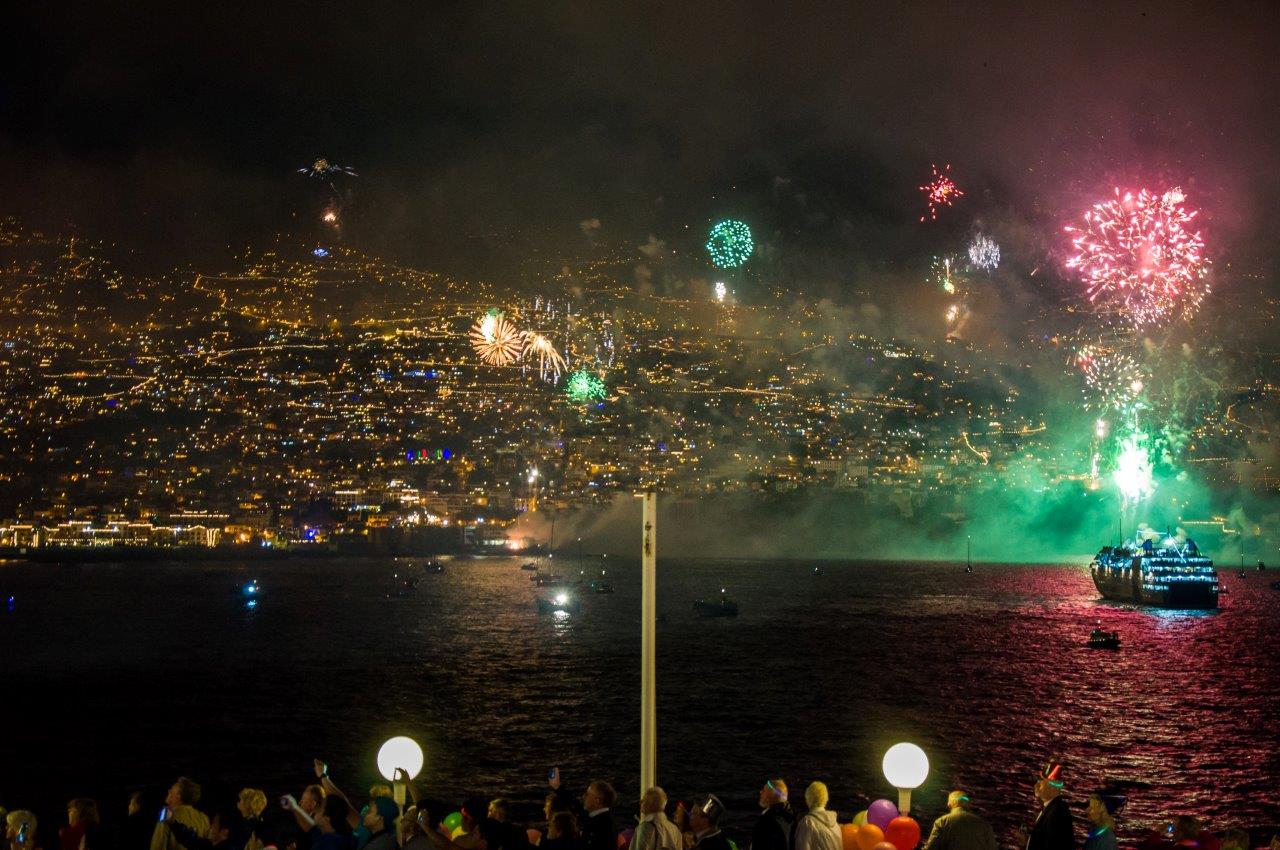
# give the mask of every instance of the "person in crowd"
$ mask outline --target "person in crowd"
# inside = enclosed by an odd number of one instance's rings
[[[1063,766],[1059,762],[1050,761],[1043,768],[1034,787],[1034,793],[1041,806],[1031,832],[1019,834],[1020,843],[1025,843],[1025,850],[1075,850],[1074,826],[1069,806],[1064,796]]]
[[[588,850],[617,850],[617,831],[613,817],[612,808],[616,801],[616,792],[611,784],[602,780],[594,780],[588,786],[582,797],[580,806],[574,807],[570,801],[565,807],[579,815],[584,847]],[[549,783],[552,788],[557,794],[561,793],[561,782],[558,768],[553,770]]]
[[[154,808],[146,804],[143,791],[132,791],[127,806],[127,816],[120,833],[119,850],[149,850],[151,840],[154,830],[156,817]]]
[[[690,809],[688,814],[689,824],[694,836],[693,850],[731,850],[729,842],[720,829],[720,822],[724,813],[724,806],[715,795],[709,795]]]
[[[186,777],[181,777],[170,787],[165,800],[165,807],[160,821],[155,824],[149,850],[178,850],[179,844],[173,830],[167,826],[167,821],[176,821],[193,830],[196,836],[203,839],[209,838],[210,823],[207,817],[194,807],[201,797],[200,785]]]
[[[1090,827],[1084,846],[1085,850],[1117,850],[1116,826],[1114,816],[1125,801],[1123,797],[1099,791],[1089,795],[1087,806],[1086,816],[1090,823]]]
[[[631,841],[630,850],[683,850],[681,834],[678,828],[666,816],[667,795],[661,787],[653,786],[646,790],[640,799],[640,809],[641,817]]]
[[[75,798],[67,803],[68,825],[59,830],[60,847],[64,850],[100,850],[100,820],[98,807],[95,801],[89,798]]]
[[[355,840],[351,823],[352,810],[346,799],[340,795],[331,793],[326,796],[324,805],[317,811],[311,837],[311,850],[355,850]]]
[[[243,845],[242,838],[232,836],[239,818],[228,810],[217,809],[210,818],[207,837],[202,837],[193,829],[175,819],[166,819],[161,825],[169,830],[179,845],[186,850],[239,850]]]
[[[363,825],[368,831],[370,836],[365,845],[366,850],[396,850],[397,843],[394,829],[400,814],[399,807],[390,796],[374,796],[363,816]]]
[[[239,846],[236,850],[262,850],[264,844],[263,837],[265,833],[262,820],[267,804],[266,792],[252,788],[243,788],[239,794],[236,807],[241,820],[235,831],[234,840]]]
[[[791,842],[797,816],[788,801],[788,789],[784,780],[780,778],[766,780],[762,787],[757,801],[762,811],[754,826],[751,845],[752,850],[791,850]]]
[[[316,815],[323,806],[327,794],[321,784],[309,784],[304,790],[298,801],[297,811],[290,810],[294,816],[299,832],[297,837],[295,850],[311,850],[311,835],[310,830],[314,823]]]
[[[557,793],[552,792],[545,797],[543,810],[544,816],[544,826],[542,831],[544,838],[548,836],[549,830],[550,822],[555,814],[562,811],[571,811],[566,797]]]
[[[1220,850],[1250,850],[1251,846],[1251,840],[1248,832],[1242,829],[1236,828],[1225,831],[1220,843]]]
[[[1220,843],[1216,837],[1204,829],[1199,819],[1190,815],[1182,815],[1174,818],[1171,839],[1175,847],[1190,848],[1190,850],[1219,850]]]
[[[810,784],[805,792],[805,798],[809,811],[797,821],[794,843],[795,850],[841,850],[842,846],[840,829],[837,823],[836,814],[826,808],[829,798],[829,793],[826,785],[818,780]]]
[[[26,810],[16,810],[8,812],[5,816],[6,836],[9,850],[39,850],[37,831],[38,823],[36,817],[33,812]]]
[[[548,822],[547,835],[540,846],[541,850],[583,850],[583,842],[576,818],[572,812],[563,810],[553,812]]]
[[[955,790],[949,794],[947,802],[948,812],[936,820],[922,850],[996,850],[997,845],[994,831],[987,821],[971,811],[970,797],[963,790]]]
[[[489,850],[529,850],[529,836],[526,830],[510,822],[509,803],[505,798],[495,798],[488,803],[487,817],[481,828]]]

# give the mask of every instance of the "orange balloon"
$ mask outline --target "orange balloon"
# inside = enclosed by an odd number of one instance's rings
[[[875,846],[885,840],[885,833],[877,826],[869,823],[859,826],[856,839],[859,850],[874,850]]]
[[[854,823],[840,825],[842,850],[860,850],[857,840],[859,826]]]
[[[885,830],[885,839],[898,850],[913,850],[919,842],[921,835],[921,831],[917,822],[909,816],[899,816],[891,821]]]

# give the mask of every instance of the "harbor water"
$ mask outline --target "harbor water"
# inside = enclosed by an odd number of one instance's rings
[[[1223,570],[1222,608],[1215,612],[1160,611],[1100,601],[1083,561],[1060,566],[976,565],[971,575],[958,563],[824,563],[818,575],[811,563],[660,560],[658,591],[658,776],[674,798],[715,791],[729,804],[735,824],[748,824],[762,780],[781,775],[796,788],[824,779],[843,821],[877,797],[897,798],[879,771],[883,750],[900,739],[919,743],[933,765],[913,804],[925,822],[940,813],[948,790],[964,786],[1006,840],[1035,814],[1031,788],[1038,765],[1050,757],[1064,760],[1075,801],[1104,784],[1129,795],[1121,829],[1130,836],[1182,812],[1203,815],[1213,829],[1280,821],[1280,592],[1269,588],[1274,575]],[[449,800],[474,792],[534,801],[544,792],[547,768],[557,765],[571,788],[593,777],[612,778],[626,801],[638,796],[639,563],[589,557],[556,561],[557,573],[594,579],[605,566],[615,594],[581,592],[581,611],[569,616],[537,613],[529,574],[510,558],[452,560],[403,599],[387,598],[404,562],[316,560],[266,563],[0,564],[0,591],[14,603],[0,614],[0,652],[5,712],[0,804],[54,807],[81,793],[112,800],[128,787],[164,785],[181,773],[224,787],[263,786],[271,794],[301,790],[319,756],[353,792],[375,781],[374,752],[389,735],[409,734],[427,750],[422,782],[430,794]],[[693,600],[718,598],[722,587],[741,606],[738,618],[699,618]],[[1086,649],[1087,634],[1097,625],[1120,633],[1119,651]],[[262,588],[251,601],[241,587],[255,577]]]

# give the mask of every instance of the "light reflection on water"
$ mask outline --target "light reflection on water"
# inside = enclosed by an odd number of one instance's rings
[[[1276,821],[1280,798],[1280,637],[1277,594],[1264,578],[1222,577],[1230,590],[1217,613],[1158,611],[1099,601],[1083,567],[977,566],[971,576],[954,564],[828,564],[815,576],[811,564],[663,560],[658,570],[659,779],[675,797],[715,790],[746,823],[762,778],[780,775],[797,785],[824,778],[846,819],[877,796],[892,796],[878,769],[883,749],[901,739],[924,746],[934,767],[914,806],[926,820],[939,812],[950,787],[964,785],[1005,836],[1034,813],[1030,784],[1040,761],[1064,758],[1077,799],[1104,782],[1126,789],[1126,827],[1153,826],[1184,810],[1208,815],[1213,828]],[[639,572],[635,562],[608,560],[613,595],[579,592],[581,611],[539,616],[522,558],[450,562],[444,575],[425,575],[411,599],[386,599],[393,564],[374,561],[223,565],[2,566],[0,596],[16,595],[15,611],[0,616],[2,669],[34,698],[7,701],[7,751],[25,770],[0,772],[0,802],[33,794],[60,807],[69,794],[170,781],[179,771],[234,785],[259,782],[271,791],[297,790],[312,757],[324,757],[357,786],[374,781],[373,752],[384,737],[407,732],[425,745],[427,790],[449,798],[476,790],[535,800],[550,766],[559,764],[571,785],[597,775],[615,778],[625,799],[635,798],[638,744]],[[690,604],[723,588],[742,608],[737,619],[700,619]],[[1087,650],[1083,641],[1095,624],[1121,634],[1120,652]],[[598,576],[599,562],[556,559],[561,572]],[[253,601],[236,593],[251,576],[262,582]]]

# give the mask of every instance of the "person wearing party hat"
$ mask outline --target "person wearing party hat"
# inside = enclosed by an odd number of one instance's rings
[[[709,795],[696,803],[689,812],[689,824],[694,833],[694,842],[692,850],[730,850],[731,846],[726,836],[721,832],[720,822],[725,810],[720,800],[714,795]]]
[[[1075,850],[1076,845],[1072,815],[1064,794],[1063,764],[1051,759],[1041,771],[1034,787],[1035,796],[1042,806],[1025,843],[1025,850]]]

